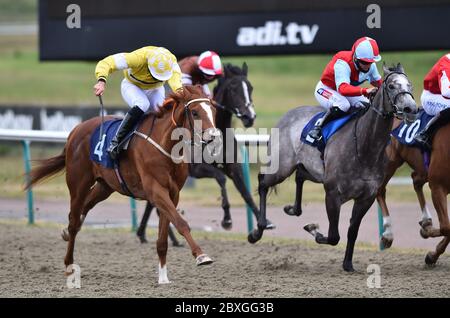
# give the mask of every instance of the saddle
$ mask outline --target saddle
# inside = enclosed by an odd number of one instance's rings
[[[308,136],[309,131],[313,129],[317,121],[322,118],[325,114],[325,112],[320,112],[311,118],[302,131],[300,138],[302,142],[316,148],[323,154],[327,141],[341,128],[354,117],[360,112],[353,112],[343,117],[333,120],[325,125],[322,129],[322,137],[320,140],[316,140]]]

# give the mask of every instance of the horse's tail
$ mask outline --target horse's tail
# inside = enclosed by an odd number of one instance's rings
[[[46,159],[38,160],[39,164],[38,166],[33,168],[30,173],[30,176],[25,185],[24,189],[29,189],[33,185],[43,180],[52,176],[61,171],[65,168],[66,162],[65,164],[66,151],[65,147],[60,155]]]

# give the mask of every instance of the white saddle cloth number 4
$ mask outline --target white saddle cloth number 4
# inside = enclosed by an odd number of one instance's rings
[[[102,138],[96,145],[94,149],[94,155],[97,155],[100,162],[102,160],[103,152],[103,148],[106,136],[106,134],[103,134]]]

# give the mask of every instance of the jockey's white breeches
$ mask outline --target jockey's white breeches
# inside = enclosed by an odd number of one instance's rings
[[[334,106],[336,106],[343,111],[346,112],[352,107],[364,107],[361,101],[368,102],[370,101],[364,96],[344,96],[335,90],[325,85],[320,81],[319,81],[315,89],[315,96],[320,105],[328,109]]]
[[[165,90],[164,86],[159,87],[154,89],[144,90],[140,88],[124,78],[121,84],[121,93],[123,98],[127,104],[131,107],[138,106],[143,112],[147,112],[149,110],[157,110],[163,103],[165,99]]]
[[[444,98],[441,94],[434,94],[428,91],[429,90],[424,90],[421,96],[421,102],[424,109],[427,114],[434,116],[444,109],[450,108],[450,99],[448,99]]]

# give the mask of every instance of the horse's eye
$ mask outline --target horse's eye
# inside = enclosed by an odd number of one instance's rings
[[[198,118],[199,116],[197,111],[193,110],[192,109],[192,114],[194,118]]]
[[[392,90],[396,88],[395,87],[393,84],[389,84],[388,87],[391,91]]]

